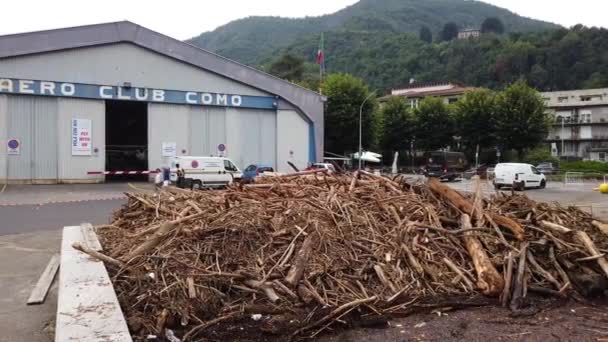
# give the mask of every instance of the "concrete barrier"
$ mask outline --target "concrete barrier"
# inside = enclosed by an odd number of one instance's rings
[[[124,317],[105,266],[102,262],[72,248],[72,244],[76,242],[89,246],[99,245],[96,235],[87,225],[83,225],[84,230],[79,226],[64,227],[61,248],[61,256],[55,339],[56,342],[89,341],[100,341],[132,342],[131,337]]]

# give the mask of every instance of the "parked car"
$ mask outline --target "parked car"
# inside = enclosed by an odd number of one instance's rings
[[[556,169],[553,165],[553,163],[547,162],[543,163],[541,163],[535,167],[538,169],[539,173],[540,172],[547,175],[555,174],[557,170]]]
[[[530,164],[516,163],[500,163],[502,164],[497,164],[494,171],[495,177],[493,182],[496,189],[498,190],[504,187],[512,187],[517,190],[522,191],[527,188],[546,188],[546,180],[545,175],[539,172],[537,168]]]
[[[244,169],[242,180],[246,182],[250,182],[254,181],[256,177],[263,176],[265,172],[274,172],[274,171],[273,167],[267,165],[259,164],[253,164]]]
[[[214,187],[223,187],[231,184],[236,181],[240,181],[242,174],[241,172],[230,159],[222,157],[208,157],[186,156],[174,157],[171,164],[171,173],[170,177],[172,182],[176,183],[179,187],[196,189]],[[183,170],[184,178],[181,182],[178,182],[178,170]]]
[[[439,178],[443,180],[452,181],[459,177],[466,169],[466,158],[463,152],[451,152],[436,151],[425,153],[426,164],[424,168],[426,177]]]
[[[474,167],[465,171],[465,178],[469,179],[476,175],[480,177],[482,179],[490,179],[490,178],[495,166],[495,164],[481,164],[476,168]]]

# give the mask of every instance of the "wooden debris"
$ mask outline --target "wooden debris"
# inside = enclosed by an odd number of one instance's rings
[[[559,233],[566,234],[572,232],[572,229],[565,227],[561,225],[546,221],[541,221],[541,225],[545,228],[550,229],[554,231]]]
[[[304,241],[300,249],[296,254],[295,259],[285,279],[286,282],[291,285],[294,286],[299,282],[302,277],[304,273],[304,268],[305,268],[312,250],[315,239],[315,235],[310,234]]]
[[[88,247],[83,245],[79,242],[74,242],[72,247],[77,250],[87,254],[92,257],[104,262],[115,266],[121,268],[125,268],[127,265],[122,262],[97,251],[93,250]]]
[[[465,233],[463,238],[470,256],[473,261],[478,278],[477,279],[477,286],[483,294],[490,296],[497,296],[502,292],[504,285],[504,281],[502,276],[498,272],[490,260],[485,250],[478,239],[472,235],[472,232]],[[471,229],[471,224],[470,219],[467,214],[463,214],[461,221],[462,229]]]
[[[54,254],[45,268],[38,281],[31,293],[27,301],[27,305],[40,304],[44,302],[45,298],[59,268],[60,259],[59,254]]]
[[[608,236],[608,224],[597,221],[592,221],[593,226],[594,226],[600,230],[604,235]]]
[[[576,235],[580,242],[585,246],[587,250],[593,257],[597,257],[596,259],[597,263],[600,267],[606,276],[608,278],[608,261],[605,257],[601,256],[601,254],[587,233],[583,231],[576,231]]]
[[[478,294],[501,298],[492,300],[519,311],[528,291],[554,296],[565,296],[576,293],[585,295],[587,283],[571,276],[580,273],[593,280],[605,274],[603,253],[608,249],[608,239],[593,223],[593,217],[579,209],[535,202],[522,195],[466,196],[434,180],[424,183],[411,182],[402,177],[391,179],[363,171],[344,174],[316,170],[258,178],[254,184],[236,184],[225,190],[197,191],[165,189],[156,193],[131,195],[127,204],[114,214],[113,228],[99,230],[105,252],[83,251],[114,266],[109,269],[126,317],[139,320],[142,326],[135,337],[142,339],[157,332],[157,319],[169,310],[166,328],[175,322],[185,325],[175,331],[182,340],[194,338],[213,325],[228,325],[256,308],[273,317],[265,318],[259,330],[287,336],[312,337],[337,322],[348,322],[358,316],[385,319],[410,312],[417,301],[426,301],[435,306],[449,306],[449,298],[471,298]],[[587,235],[592,244],[580,242],[581,232]],[[232,330],[219,328],[215,332]]]

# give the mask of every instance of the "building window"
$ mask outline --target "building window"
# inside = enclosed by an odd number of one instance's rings
[[[568,101],[568,97],[566,96],[561,96],[559,97],[558,98],[558,103],[567,103]]]
[[[584,110],[580,112],[579,117],[579,123],[591,123],[592,119],[592,114],[590,110]]]
[[[580,96],[580,101],[584,102],[595,101],[601,101],[603,97],[601,96],[603,95],[583,95],[585,96]]]
[[[449,104],[452,104],[458,101],[458,98],[449,98],[448,101]]]
[[[600,161],[605,162],[606,160],[606,154],[605,152],[601,152],[598,154],[599,160]]]

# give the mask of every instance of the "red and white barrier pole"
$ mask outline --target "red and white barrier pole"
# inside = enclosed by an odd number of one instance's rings
[[[87,174],[90,175],[137,175],[156,174],[157,172],[158,171],[151,170],[149,171],[88,171]]]

